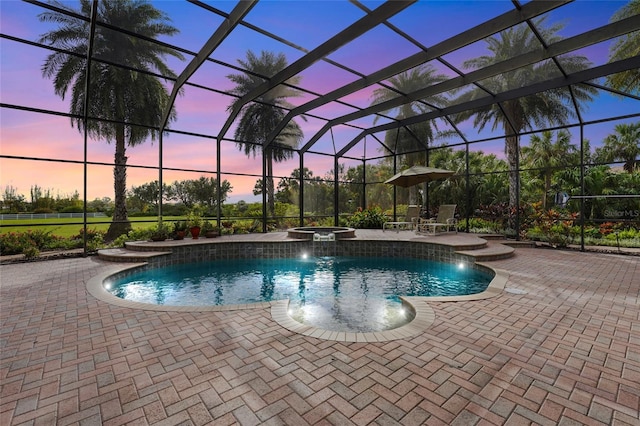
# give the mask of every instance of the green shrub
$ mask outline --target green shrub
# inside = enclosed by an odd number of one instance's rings
[[[22,250],[23,256],[24,254],[25,259],[33,259],[39,257],[40,253],[40,252],[36,246],[32,245],[26,247]]]
[[[363,210],[359,208],[351,217],[347,222],[349,226],[358,229],[382,229],[384,223],[388,221],[387,217],[383,213],[380,207],[374,207]]]
[[[95,252],[101,248],[105,246],[103,235],[97,234],[98,235],[94,235],[91,239],[87,239],[87,251],[90,252]]]
[[[67,248],[69,245],[68,240],[62,237],[52,235],[52,230],[47,231],[38,229],[22,232],[12,232],[4,234],[0,234],[0,253],[4,255],[21,254],[27,248],[32,246],[39,250],[50,250],[60,248]]]
[[[111,242],[108,246],[112,248],[120,247],[124,247],[125,242],[130,241],[147,241],[151,236],[153,230],[141,228],[139,229],[133,229],[126,234],[121,235]]]
[[[633,239],[640,238],[640,230],[632,228],[616,231],[615,231],[606,235],[605,238],[608,240],[612,240],[614,241],[624,239]]]
[[[0,234],[0,253],[3,255],[8,255],[19,254],[23,252],[23,249],[33,244],[32,243],[25,232],[8,232],[10,233]]]

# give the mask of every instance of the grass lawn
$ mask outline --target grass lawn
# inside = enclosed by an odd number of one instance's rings
[[[0,222],[0,234],[12,232],[25,232],[29,230],[35,230],[52,231],[53,235],[64,237],[69,237],[78,235],[83,227],[82,220],[77,218],[54,218],[50,219],[4,220]],[[157,222],[156,218],[152,217],[134,217],[129,219],[134,229],[141,229],[153,227]],[[100,218],[87,218],[87,224],[88,228],[107,232],[110,222],[110,218],[106,217]],[[185,217],[165,216],[162,221],[169,222],[178,220],[185,220]],[[172,227],[172,223],[167,224]]]

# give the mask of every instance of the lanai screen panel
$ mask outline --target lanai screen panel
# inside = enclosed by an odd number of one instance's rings
[[[636,123],[640,114],[638,87],[611,88],[611,76],[621,76],[640,67],[637,51],[612,58],[612,49],[640,27],[638,15],[609,23],[626,1],[590,2],[540,1],[522,2],[517,1],[439,2],[425,1],[361,2],[355,1],[255,2],[239,17],[240,3],[224,1],[149,2],[168,17],[179,32],[150,41],[131,24],[111,25],[94,22],[100,33],[154,49],[161,46],[184,57],[167,56],[166,61],[175,76],[163,75],[150,68],[130,66],[125,57],[94,52],[91,60],[111,70],[124,70],[141,76],[153,73],[168,91],[180,90],[172,104],[178,117],[165,124],[132,121],[127,124],[164,129],[162,167],[207,175],[219,172],[236,177],[231,195],[237,199],[262,201],[252,193],[256,182],[264,175],[262,150],[278,139],[276,130],[259,141],[235,141],[237,128],[242,125],[242,110],[233,116],[230,106],[239,99],[247,106],[262,105],[280,110],[274,129],[295,122],[304,136],[297,145],[290,145],[297,155],[274,166],[276,177],[288,177],[302,162],[318,176],[332,171],[336,157],[370,160],[386,165],[403,162],[409,154],[423,155],[418,148],[391,144],[392,135],[411,129],[424,146],[424,159],[435,156],[426,150],[445,144],[453,145],[456,151],[484,151],[504,160],[504,136],[519,134],[526,145],[530,133],[569,125],[574,140],[581,125],[585,126],[585,136],[596,149],[619,123]],[[104,141],[87,139],[70,126],[69,101],[55,94],[51,79],[43,78],[40,71],[46,56],[56,51],[40,36],[56,27],[56,23],[39,21],[38,15],[56,10],[44,2],[4,2],[2,10],[2,146],[3,186],[10,182],[23,189],[46,182],[46,177],[24,172],[19,161],[82,161],[83,144],[88,144],[88,161],[96,163],[90,170],[107,169],[113,165],[113,147]],[[569,111],[566,121],[529,118],[521,123],[509,115],[510,103],[556,92]],[[158,173],[139,173],[133,169],[160,168],[159,140],[147,139],[129,150],[130,186],[145,184],[140,179],[154,179]],[[407,89],[393,79],[429,63],[444,79]],[[528,41],[525,47],[488,61],[482,61],[495,53],[490,44],[501,39],[503,32],[523,33]],[[248,52],[282,54],[286,63],[276,71],[252,68],[246,61]],[[239,92],[229,75],[254,76],[260,88]],[[424,140],[415,129],[428,122],[437,123],[440,139]],[[54,123],[53,136],[44,143],[35,135],[45,120]],[[25,141],[14,130],[23,124],[35,136]],[[285,89],[298,95],[284,99],[265,96]],[[389,91],[389,105],[375,98],[376,91]],[[326,153],[328,166],[317,166],[314,156]],[[373,138],[382,149],[364,148],[363,141]],[[81,190],[81,182],[73,180],[62,191]],[[75,17],[90,31],[90,14]],[[486,120],[477,118],[483,109],[495,109]],[[578,68],[569,62],[578,55],[586,59]],[[255,152],[243,152],[246,143],[255,143]],[[52,154],[44,154],[44,144],[56,149]],[[599,124],[616,116],[621,119],[608,125]],[[590,93],[590,99],[580,100],[580,91]],[[380,186],[378,192],[392,193],[392,188]],[[208,45],[212,36],[218,37],[218,45]],[[84,55],[88,52],[61,52],[65,55]],[[411,114],[402,114],[410,106],[416,106]],[[530,72],[544,67],[548,73]],[[68,2],[69,6],[79,9],[79,3]],[[194,70],[188,67],[201,58]],[[105,119],[97,114],[88,119]],[[105,188],[103,196],[113,195]]]

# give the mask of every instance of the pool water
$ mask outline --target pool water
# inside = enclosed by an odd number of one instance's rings
[[[117,297],[132,301],[162,305],[190,306],[241,304],[290,299],[289,312],[291,317],[302,323],[333,331],[368,332],[392,329],[409,322],[411,313],[404,309],[398,296],[452,296],[484,292],[492,278],[490,274],[463,266],[426,260],[405,258],[326,257],[270,259],[240,259],[186,264],[149,270],[128,276],[112,283],[105,283],[105,288]]]

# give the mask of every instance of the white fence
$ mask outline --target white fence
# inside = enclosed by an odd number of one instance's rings
[[[37,214],[21,213],[19,214],[0,214],[0,220],[16,220],[49,219],[76,218],[83,219],[83,213],[43,213]],[[95,218],[96,217],[102,217],[100,218],[108,217],[103,213],[99,212],[97,213],[87,213],[87,217]]]

